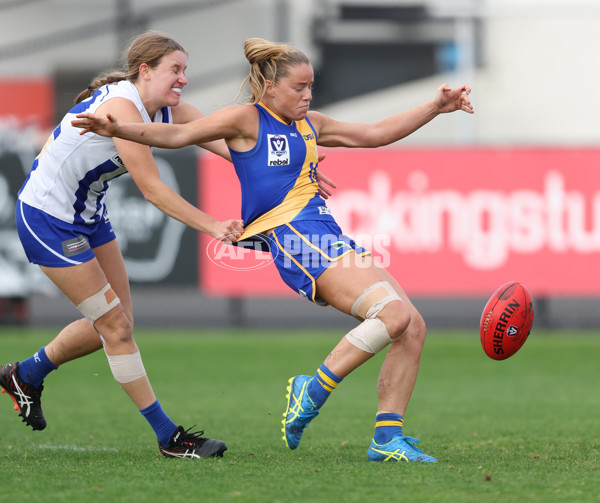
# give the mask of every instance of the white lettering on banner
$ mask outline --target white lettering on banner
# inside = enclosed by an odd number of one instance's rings
[[[541,190],[515,188],[512,192],[482,188],[464,192],[453,188],[429,189],[429,176],[420,170],[408,173],[406,188],[392,193],[392,181],[387,173],[379,171],[371,174],[367,183],[368,190],[340,190],[327,202],[345,233],[354,238],[359,235],[366,236],[389,235],[392,249],[402,253],[437,253],[445,249],[461,255],[467,265],[474,269],[483,270],[498,269],[506,263],[511,253],[534,254],[544,250],[558,254],[570,252],[588,254],[600,251],[600,191],[587,195],[578,189],[566,190],[564,175],[557,171],[547,171],[541,181]]]

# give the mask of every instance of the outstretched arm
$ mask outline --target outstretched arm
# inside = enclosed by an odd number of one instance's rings
[[[206,115],[191,104],[181,101],[179,104],[171,109],[172,115],[172,122],[176,124],[182,124],[189,123],[202,118]],[[198,146],[215,154],[231,162],[231,155],[226,143],[223,139],[222,139],[206,143],[197,143]]]
[[[114,145],[121,159],[126,166],[129,173],[146,200],[167,215],[197,230],[208,234],[222,241],[233,242],[243,233],[243,221],[236,219],[220,221],[202,211],[187,201],[161,180],[159,171],[151,151],[147,146],[117,138],[114,138]],[[115,98],[102,105],[99,113],[117,113],[125,120],[133,123],[142,121],[142,117],[133,103],[129,100],[121,98]]]
[[[434,99],[410,110],[387,118],[373,124],[362,124],[337,121],[317,112],[309,112],[309,116],[318,133],[318,144],[323,146],[338,147],[355,147],[372,148],[390,144],[409,135],[429,122],[439,114],[452,112],[460,110],[472,114],[474,111],[468,96],[471,91],[470,87],[466,85],[453,89],[444,84],[437,89]]]
[[[92,132],[103,136],[120,138],[151,146],[174,149],[196,144],[243,135],[245,124],[243,116],[243,105],[226,108],[206,117],[184,124],[146,123],[119,123],[115,115],[108,112],[105,117],[88,113],[77,114],[77,119],[72,121],[72,126],[82,128],[81,134]]]
[[[214,146],[220,143],[213,141],[225,138],[244,137],[249,137],[253,144],[256,140],[252,128],[257,129],[257,124],[252,123],[252,116],[255,112],[253,107],[241,105],[226,108],[205,117],[182,124],[145,123],[135,122],[119,123],[115,115],[109,112],[105,116],[88,113],[78,114],[71,124],[82,129],[80,134],[93,133],[109,137],[115,137],[157,147],[168,148],[179,148],[194,144],[205,144],[212,141]],[[329,187],[336,188],[336,183],[318,171],[317,176],[320,195],[326,200],[332,193]],[[217,153],[228,160],[231,160],[229,152],[223,152],[225,145],[224,143]],[[320,154],[319,161],[324,158],[326,154]]]

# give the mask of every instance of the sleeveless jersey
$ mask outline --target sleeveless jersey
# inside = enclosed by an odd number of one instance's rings
[[[238,241],[246,239],[294,220],[333,220],[323,199],[319,196],[316,175],[318,154],[315,129],[307,118],[288,125],[262,103],[255,105],[259,114],[259,131],[256,145],[248,152],[230,151],[233,163],[241,185],[242,203],[242,216],[245,226],[245,231]]]
[[[94,113],[100,105],[113,98],[125,98],[133,102],[143,118],[144,122],[172,122],[170,107],[164,107],[151,119],[148,114],[134,84],[125,80],[99,87],[91,97],[75,105],[66,115],[50,136],[42,150],[35,160],[28,176],[19,193],[19,200],[65,222],[91,224],[97,222],[105,213],[105,195],[111,180],[123,174],[127,171],[118,154],[112,138],[104,137],[91,132],[80,136],[81,129],[72,126],[71,122],[78,113],[86,112]]]

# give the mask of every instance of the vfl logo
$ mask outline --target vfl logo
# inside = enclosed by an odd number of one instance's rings
[[[269,148],[268,163],[269,166],[275,166],[290,165],[290,155],[288,147],[288,141],[286,135],[267,135]]]
[[[269,135],[269,142],[271,147],[271,151],[273,151],[276,155],[280,156],[286,153],[287,141],[285,136],[277,135]]]
[[[508,327],[506,332],[507,336],[512,337],[516,336],[518,332],[518,328],[512,325]]]

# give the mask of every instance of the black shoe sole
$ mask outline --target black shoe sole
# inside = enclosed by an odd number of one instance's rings
[[[207,458],[222,457],[227,448],[225,442],[219,440],[207,439],[199,449],[195,449],[193,454],[182,453],[173,451],[171,452],[167,449],[162,448],[159,442],[159,450],[163,456],[171,458]]]

